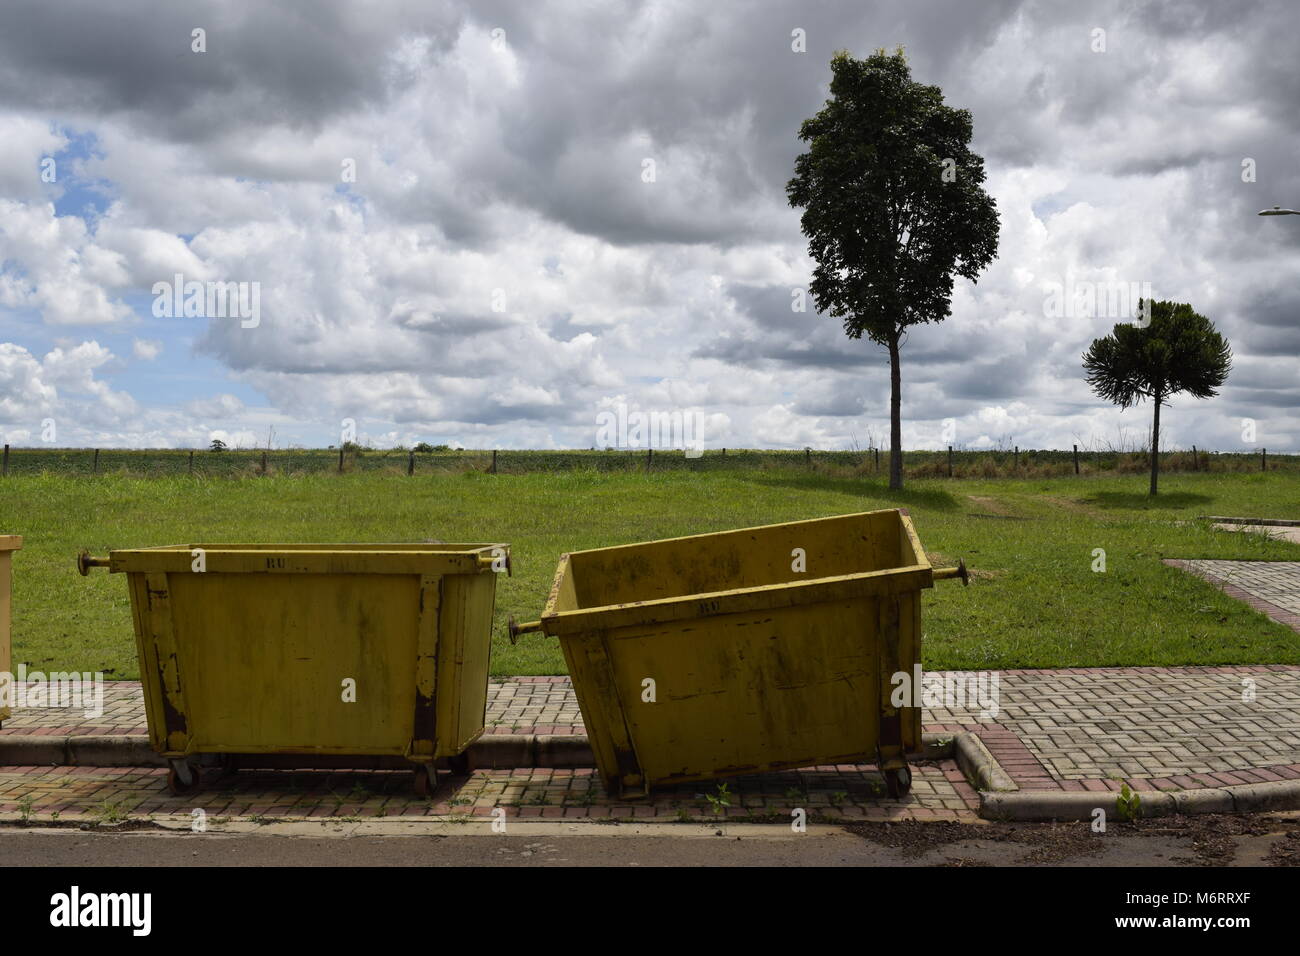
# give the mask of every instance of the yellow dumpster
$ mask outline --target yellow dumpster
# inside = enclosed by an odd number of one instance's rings
[[[656,786],[798,767],[876,761],[893,796],[906,794],[911,782],[905,756],[921,749],[919,694],[894,706],[893,691],[919,672],[921,646],[920,593],[937,578],[966,577],[966,568],[932,569],[905,510],[893,509],[563,554],[541,621],[510,625],[511,635],[539,630],[560,640],[599,770],[609,792],[626,798],[643,796]]]
[[[198,787],[202,765],[238,765],[237,755],[306,754],[323,766],[337,766],[341,755],[398,758],[397,766],[414,766],[417,793],[433,792],[438,758],[460,758],[484,728],[496,571],[510,569],[506,544],[418,544],[209,544],[112,551],[107,558],[78,557],[81,572],[100,565],[127,574],[151,743],[170,762],[169,785],[175,794]]]
[[[11,701],[17,690],[12,664],[11,625],[11,564],[12,552],[22,547],[22,537],[17,535],[0,535],[0,724],[11,715]]]

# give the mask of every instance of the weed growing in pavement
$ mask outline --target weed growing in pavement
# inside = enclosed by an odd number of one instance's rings
[[[1131,822],[1137,819],[1141,813],[1141,801],[1140,794],[1130,789],[1127,783],[1124,783],[1116,799],[1116,814],[1118,819],[1123,822]]]
[[[731,806],[729,786],[725,781],[717,785],[715,793],[705,793],[704,796],[712,808],[715,815],[720,816],[724,815],[726,808]]]
[[[98,825],[114,825],[128,819],[129,812],[123,805],[121,800],[111,801],[105,797],[93,812],[98,819]]]

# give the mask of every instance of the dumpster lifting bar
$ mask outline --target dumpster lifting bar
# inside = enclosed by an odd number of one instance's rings
[[[82,550],[78,556],[77,563],[78,570],[82,576],[87,576],[91,567],[108,567],[110,563],[109,557],[95,557],[90,555],[88,551]],[[497,558],[486,555],[479,555],[477,559],[478,567],[482,570],[495,570]],[[506,552],[504,559],[504,569],[508,577],[512,577],[512,563],[510,554]]]
[[[964,563],[964,559],[959,559],[958,567],[941,568],[933,570],[933,579],[940,580],[957,578],[962,581],[963,586],[969,586],[969,573],[967,568]]]
[[[78,570],[82,576],[87,576],[91,567],[109,567],[109,558],[105,557],[92,557],[87,550],[82,550],[78,556],[77,563]]]
[[[964,586],[969,586],[969,571],[964,563],[964,559],[959,559],[959,564],[955,567],[934,569],[933,578],[937,580],[960,579]],[[512,614],[508,619],[508,632],[512,644],[516,643],[519,636],[525,633],[539,632],[542,628],[541,620],[518,623]]]

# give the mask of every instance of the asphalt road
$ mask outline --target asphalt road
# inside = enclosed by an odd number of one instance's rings
[[[1080,866],[1101,867],[1230,865],[1241,866],[1295,865],[1300,844],[1295,821],[1255,825],[1256,832],[1231,833],[1204,826],[1188,830],[1166,826],[1093,834],[1085,824],[982,827],[927,825],[864,828],[860,834],[836,827],[815,827],[800,835],[778,827],[747,826],[685,832],[661,826],[656,833],[629,826],[603,834],[600,827],[538,827],[525,834],[459,833],[420,835],[311,834],[283,835],[261,832],[232,834],[149,831],[106,833],[68,829],[28,830],[0,827],[0,858],[6,866],[240,866],[244,867],[453,866],[533,867],[604,866],[643,867],[774,866]]]

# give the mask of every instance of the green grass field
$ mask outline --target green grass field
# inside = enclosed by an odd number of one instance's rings
[[[518,475],[399,475],[367,472],[243,478],[11,475],[0,483],[0,533],[21,533],[26,543],[14,560],[14,663],[45,669],[100,670],[115,678],[138,678],[125,577],[98,571],[83,579],[73,566],[77,551],[201,542],[458,541],[506,541],[513,545],[515,577],[499,580],[493,670],[496,675],[564,673],[557,641],[534,634],[511,646],[503,633],[507,614],[533,620],[542,608],[560,552],[901,505],[911,509],[920,538],[937,563],[963,558],[978,574],[969,589],[944,581],[924,597],[924,658],[927,668],[995,668],[1300,662],[1300,636],[1183,573],[1160,564],[1163,557],[1300,560],[1300,546],[1244,534],[1213,531],[1199,514],[1300,518],[1300,476],[1293,472],[1169,474],[1155,503],[1146,498],[1142,474],[1115,477],[913,481],[903,494],[892,494],[875,478],[836,478],[787,467],[713,472],[607,473],[579,470]],[[1091,572],[1094,548],[1106,549],[1107,572]]]

